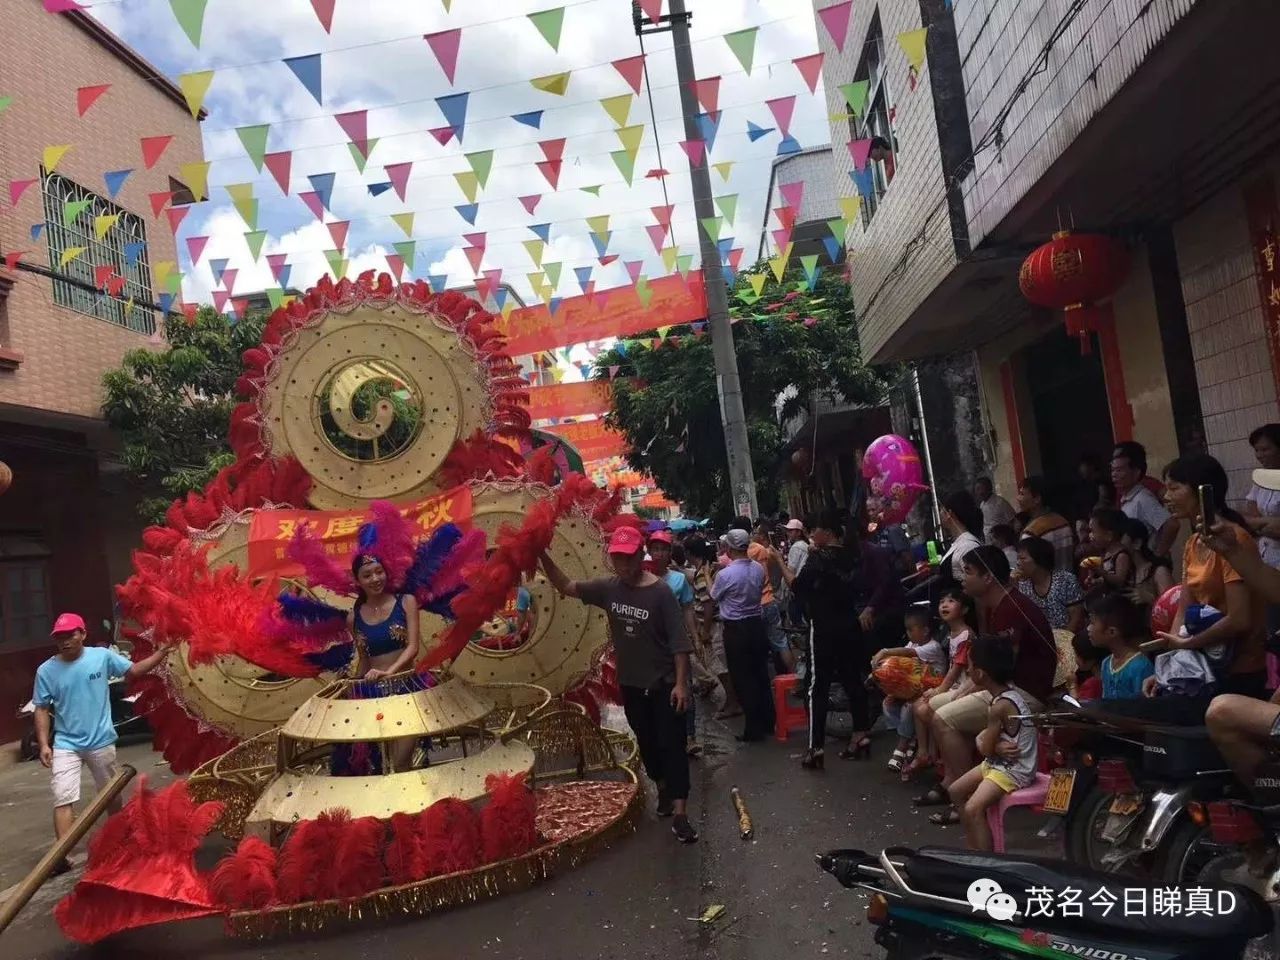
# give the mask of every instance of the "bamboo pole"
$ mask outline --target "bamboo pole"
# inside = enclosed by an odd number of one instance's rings
[[[75,820],[67,834],[53,846],[17,887],[12,895],[0,905],[0,934],[4,931],[41,886],[48,880],[54,869],[74,848],[138,772],[130,765],[124,764]]]

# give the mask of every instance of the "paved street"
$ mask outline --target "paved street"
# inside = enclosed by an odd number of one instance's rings
[[[74,883],[73,875],[51,881],[0,940],[6,960],[67,957],[182,956],[188,960],[257,957],[354,958],[422,955],[535,960],[584,960],[599,957],[765,960],[782,957],[866,957],[880,954],[862,917],[862,899],[842,889],[813,865],[812,853],[834,846],[961,842],[955,831],[932,827],[908,803],[914,788],[903,786],[883,766],[893,740],[881,735],[873,762],[841,762],[831,750],[825,775],[799,769],[800,734],[784,746],[773,741],[744,748],[723,724],[704,723],[705,755],[696,762],[693,807],[703,838],[695,847],[681,847],[650,811],[637,833],[578,870],[532,890],[425,919],[361,928],[317,939],[255,943],[225,939],[217,922],[186,923],[125,934],[90,951],[64,942],[49,912]],[[29,762],[0,774],[4,814],[0,831],[0,888],[14,883],[39,857],[48,834],[45,770]],[[756,826],[754,841],[740,840],[728,790],[736,783],[745,795]],[[167,779],[167,769],[142,745],[123,749],[124,757],[159,783]],[[724,904],[726,913],[710,927],[689,920],[713,904]],[[1037,819],[1023,812],[1017,821],[1019,835],[1031,836]]]

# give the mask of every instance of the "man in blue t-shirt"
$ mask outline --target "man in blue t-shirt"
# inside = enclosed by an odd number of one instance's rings
[[[34,694],[36,732],[42,764],[52,770],[55,834],[59,840],[72,828],[74,804],[79,800],[82,766],[87,765],[99,790],[116,772],[114,745],[117,739],[110,711],[109,680],[120,677],[134,679],[150,672],[167,656],[170,647],[162,647],[136,664],[109,648],[85,646],[86,628],[82,616],[66,612],[57,617],[51,634],[58,651],[37,669]],[[57,872],[63,872],[70,867],[64,859]],[[118,797],[112,811],[120,808]]]

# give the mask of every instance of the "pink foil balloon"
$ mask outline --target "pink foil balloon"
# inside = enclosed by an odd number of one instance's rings
[[[865,451],[862,468],[863,475],[870,483],[872,493],[879,502],[878,522],[882,524],[899,524],[906,518],[921,492],[929,488],[923,483],[923,470],[918,452],[910,441],[898,435],[885,435],[873,441]]]

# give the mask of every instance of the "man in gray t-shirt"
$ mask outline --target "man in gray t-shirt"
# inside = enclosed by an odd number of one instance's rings
[[[682,843],[695,843],[699,836],[686,815],[690,781],[683,714],[688,708],[689,657],[692,647],[678,601],[664,580],[643,569],[645,536],[633,527],[619,527],[610,538],[608,552],[616,577],[581,581],[570,580],[544,553],[540,561],[556,591],[602,609],[608,614],[625,714],[636,739],[647,774],[658,785],[658,816],[674,816],[672,831]]]

